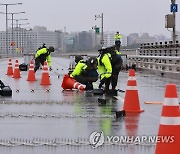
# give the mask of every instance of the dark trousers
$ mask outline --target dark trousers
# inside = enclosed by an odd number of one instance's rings
[[[121,41],[115,41],[116,48],[119,52],[120,49]]]
[[[41,63],[42,67],[43,66],[45,61],[45,59],[39,58],[39,57],[35,59],[35,65],[34,72],[36,72],[39,68]]]
[[[118,78],[119,73],[121,69],[121,66],[117,64],[117,65],[113,67],[112,72],[111,80],[112,90],[115,90],[116,86],[117,86]]]
[[[82,84],[85,84],[86,86],[86,90],[92,90],[93,88],[93,87],[92,83],[97,81],[98,79],[98,74],[96,70],[91,70],[87,72],[82,74],[83,75],[75,76],[74,79]]]

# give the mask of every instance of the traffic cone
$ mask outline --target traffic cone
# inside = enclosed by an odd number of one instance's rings
[[[31,60],[29,69],[27,81],[36,81],[34,69],[34,65],[32,60]]]
[[[135,75],[135,71],[134,69],[130,69],[129,72],[129,76],[127,84],[127,87],[125,95],[123,110],[125,110],[127,112],[132,112],[139,113],[144,111],[145,110],[141,110],[140,107],[138,92],[137,88],[136,87],[137,85]]]
[[[49,74],[48,71],[48,66],[46,60],[44,63],[43,70],[42,74],[41,81],[40,85],[51,85],[50,80]]]
[[[6,75],[10,75],[9,76],[13,75],[12,60],[10,59],[9,59],[7,71]]]
[[[61,87],[65,90],[68,89],[74,89],[85,90],[85,87],[81,84],[72,78],[68,76],[70,75],[66,74],[65,73]]]
[[[13,78],[21,78],[20,74],[19,63],[18,65],[18,60],[16,60],[15,63],[14,71],[13,76]]]
[[[162,109],[160,124],[159,129],[158,136],[170,138],[168,142],[163,142],[163,140],[160,140],[156,145],[156,149],[155,154],[171,154],[169,153],[176,154],[180,154],[180,147],[179,149],[180,141],[180,114],[178,98],[176,87],[176,85],[174,84],[167,84],[166,87],[164,103]]]

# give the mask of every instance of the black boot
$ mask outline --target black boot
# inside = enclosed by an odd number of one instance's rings
[[[85,90],[93,90],[93,87],[92,83],[87,83],[86,86]]]

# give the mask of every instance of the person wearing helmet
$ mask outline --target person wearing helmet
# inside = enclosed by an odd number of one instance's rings
[[[87,66],[86,65],[84,61],[82,56],[78,55],[76,56],[75,57],[75,61],[76,63],[75,68],[71,74],[70,75],[71,78],[73,78],[80,75],[83,70],[86,69]]]
[[[81,56],[76,56],[75,59],[76,64],[75,68],[71,74],[70,73],[70,77],[75,79],[77,81],[81,83],[86,85],[86,90],[93,90],[93,87],[92,82],[96,82],[98,79],[98,74],[96,70],[97,64],[96,60],[95,60],[91,58],[89,59],[85,62]]]
[[[119,34],[118,30],[117,32],[114,36],[115,44],[118,51],[120,50],[120,48],[122,36],[123,35]]]
[[[53,46],[48,47],[50,48],[44,48],[37,50],[36,54],[35,55],[35,66],[34,71],[36,72],[39,68],[41,63],[41,65],[44,65],[44,63],[47,59],[47,61],[50,71],[52,70],[51,65],[52,65],[51,62],[51,55],[50,54],[55,50]]]
[[[109,88],[111,79],[112,71],[111,58],[111,54],[109,52],[109,48],[104,48],[106,49],[102,49],[100,52],[99,50],[100,54],[97,59],[98,63],[98,71],[100,75],[100,81],[99,88],[101,89],[104,83],[105,85],[105,90],[104,88],[105,93],[108,93],[109,92]]]

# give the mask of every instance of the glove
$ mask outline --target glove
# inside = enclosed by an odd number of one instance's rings
[[[50,66],[49,69],[51,72],[53,70]]]

